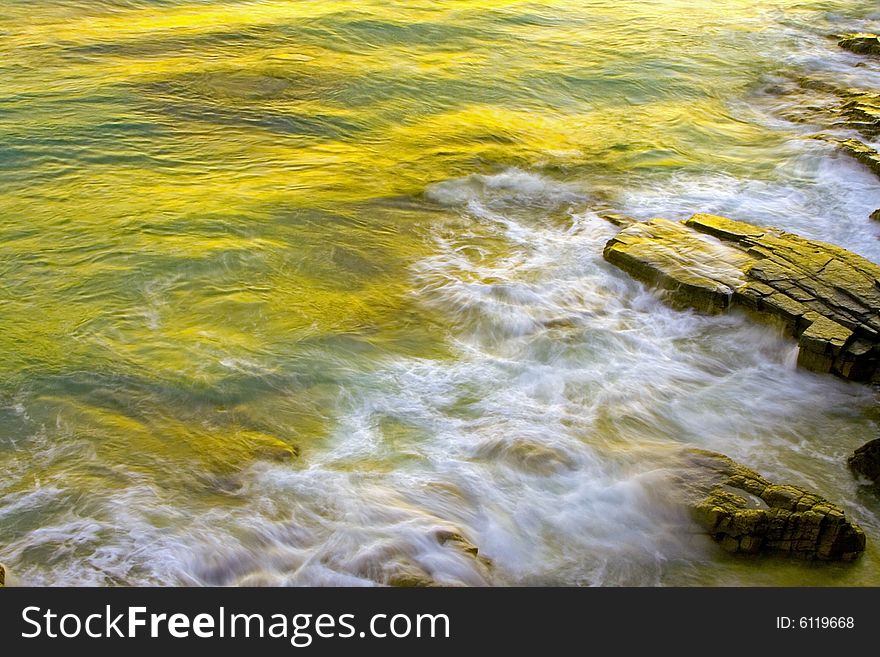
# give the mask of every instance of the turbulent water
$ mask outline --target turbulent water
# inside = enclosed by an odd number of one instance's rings
[[[871,389],[794,369],[794,342],[737,314],[715,317],[668,309],[653,292],[602,261],[601,250],[616,229],[596,216],[602,209],[679,219],[701,210],[779,227],[840,244],[880,263],[880,225],[867,217],[880,203],[880,185],[865,169],[812,136],[819,128],[782,119],[788,100],[771,91],[781,81],[806,73],[880,89],[880,65],[838,49],[829,33],[880,29],[875,1],[456,1],[0,0],[0,558],[21,581],[34,584],[384,584],[403,568],[444,584],[655,585],[880,585],[880,502],[846,471],[845,456],[878,433]],[[851,566],[728,557],[669,502],[663,458],[682,444],[720,451],[776,480],[806,486],[841,504],[868,534],[868,552]],[[474,559],[444,532],[460,533],[486,560]]]

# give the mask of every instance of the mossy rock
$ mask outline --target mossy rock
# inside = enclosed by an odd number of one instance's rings
[[[842,508],[799,486],[772,483],[756,472],[721,454],[693,449],[686,454],[687,474],[681,480],[686,492],[686,499],[694,520],[727,552],[743,554],[774,553],[801,559],[825,561],[853,561],[865,550],[866,538],[861,528],[849,520]]]

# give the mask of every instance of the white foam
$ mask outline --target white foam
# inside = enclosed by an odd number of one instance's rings
[[[698,212],[717,214],[756,224],[777,227],[811,238],[838,244],[875,262],[880,262],[880,224],[868,218],[874,210],[880,208],[880,190],[875,177],[860,164],[839,153],[830,145],[811,140],[790,144],[792,159],[777,170],[774,179],[737,178],[723,173],[681,174],[662,180],[652,180],[626,191],[621,198],[622,210],[639,218],[661,216],[671,219],[682,219]]]
[[[474,202],[489,206],[505,206],[513,204],[541,205],[547,207],[553,207],[585,199],[584,192],[573,185],[559,182],[541,175],[516,168],[510,168],[501,172],[487,175],[481,174],[473,174],[466,177],[437,183],[429,186],[424,193],[427,198],[442,205],[455,207],[467,205]]]
[[[316,458],[307,474],[274,472],[258,485],[286,483],[298,500],[314,497],[319,486],[331,488],[333,513],[322,508],[323,517],[349,517],[315,550],[342,571],[373,572],[387,555],[377,545],[408,556],[446,583],[474,583],[488,576],[472,562],[426,538],[438,522],[464,532],[493,562],[493,583],[551,582],[601,584],[659,583],[669,563],[707,558],[708,545],[689,540],[686,520],[657,493],[664,477],[651,456],[681,442],[720,450],[744,460],[772,465],[778,452],[799,449],[789,433],[793,426],[803,430],[834,408],[867,402],[869,392],[788,368],[792,344],[775,332],[737,316],[707,317],[666,309],[649,291],[603,264],[600,249],[614,229],[592,214],[573,215],[571,227],[519,224],[516,233],[529,236],[496,256],[460,248],[470,236],[454,227],[438,239],[438,255],[421,262],[416,271],[422,301],[446,313],[458,328],[455,360],[394,360],[350,390],[339,410],[342,421],[327,451]],[[349,463],[379,463],[396,462],[395,468],[341,475],[335,470]],[[384,417],[407,424],[410,438],[390,440],[381,425]],[[343,559],[357,540],[365,563]],[[482,231],[508,233],[508,226],[484,223]],[[548,318],[565,320],[547,326]]]
[[[790,368],[792,342],[737,315],[711,317],[669,309],[649,290],[602,261],[602,247],[616,229],[592,213],[573,213],[566,224],[548,221],[540,208],[527,220],[489,221],[464,209],[461,220],[437,235],[436,254],[418,263],[413,272],[416,299],[450,319],[452,358],[389,358],[379,369],[354,376],[338,399],[336,431],[299,466],[259,464],[236,476],[237,487],[229,504],[193,509],[130,473],[131,483],[112,495],[61,499],[54,481],[25,497],[4,499],[15,514],[26,504],[45,517],[40,529],[12,540],[4,557],[25,583],[128,584],[372,585],[410,567],[444,584],[661,584],[669,569],[714,561],[714,548],[707,538],[695,539],[682,512],[667,501],[663,455],[680,443],[719,450],[760,469],[792,479],[792,462],[807,446],[827,460],[811,455],[796,480],[827,489],[830,453],[858,440],[840,431],[859,426],[839,411],[870,404],[870,391]],[[456,532],[477,545],[491,567],[437,537]],[[50,459],[98,457],[71,444]],[[816,440],[825,433],[839,436],[834,447]]]

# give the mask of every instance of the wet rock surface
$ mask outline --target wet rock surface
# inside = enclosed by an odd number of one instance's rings
[[[637,279],[665,290],[665,297],[676,307],[690,307],[707,312],[719,312],[735,306],[782,324],[789,334],[799,339],[798,365],[814,371],[829,372],[856,381],[877,381],[880,356],[880,266],[835,245],[803,238],[774,228],[767,228],[712,215],[698,214],[682,223],[661,219],[632,223],[608,242],[604,250],[605,258]]]
[[[876,485],[880,485],[880,439],[875,439],[856,449],[854,453],[848,460],[848,464],[853,473],[871,481]]]
[[[438,582],[434,580],[427,571],[412,560],[400,560],[390,565],[387,572],[386,581],[387,585],[392,587],[407,588],[424,588],[441,586]]]
[[[780,109],[780,115],[793,122],[815,124],[825,131],[835,131],[836,135],[819,132],[811,137],[834,144],[844,152],[869,168],[875,175],[880,176],[880,154],[868,142],[873,142],[880,138],[880,93],[872,90],[843,86],[829,79],[812,76],[806,76],[791,79],[774,85],[765,92],[774,96],[783,96],[797,103]]]
[[[853,33],[839,36],[838,45],[845,49],[858,54],[880,56],[880,35],[869,33]]]
[[[832,127],[840,127],[858,132],[864,138],[872,140],[880,136],[880,93],[870,90],[851,88],[842,88],[825,82],[813,81],[808,87],[829,92],[838,99],[838,103],[831,110]],[[855,138],[839,138],[820,135],[819,137],[837,145],[841,150],[866,166],[880,178],[880,155],[875,148]],[[880,56],[880,38],[877,34],[859,33],[841,36],[837,45],[858,54]]]
[[[870,90],[840,85],[827,79],[807,76],[793,79],[782,85],[775,85],[774,90],[775,94],[799,99],[797,106],[789,108],[784,112],[784,117],[796,122],[809,122],[823,124],[826,128],[854,130],[869,139],[880,135],[880,93]]]
[[[604,250],[604,258],[642,281],[668,291],[667,299],[674,305],[681,307],[693,307],[706,312],[715,312],[726,309],[730,304],[734,290],[746,282],[744,273],[751,260],[747,255],[706,237],[678,222],[658,218],[642,223],[635,223],[624,229],[607,244]]]
[[[727,552],[746,554],[771,553],[802,559],[828,561],[853,561],[865,550],[866,538],[860,527],[848,519],[841,508],[818,495],[797,486],[772,483],[756,472],[721,454],[700,450],[692,450],[686,456],[687,468],[678,483],[685,492],[687,504],[694,520]]]

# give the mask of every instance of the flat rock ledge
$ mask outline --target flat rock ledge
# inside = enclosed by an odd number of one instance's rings
[[[787,332],[799,340],[798,365],[813,371],[834,374],[850,380],[879,383],[880,375],[880,267],[867,259],[834,245],[804,238],[779,230],[706,214],[697,214],[682,223],[659,218],[641,222],[614,214],[603,216],[623,229],[605,245],[604,258],[637,279],[664,290],[666,300],[676,307],[688,307],[707,312],[722,312],[736,306],[761,318],[781,323]]]
[[[789,84],[773,85],[772,94],[786,96],[799,101],[796,105],[783,110],[783,117],[795,122],[822,123],[831,128],[839,128],[857,131],[869,139],[880,136],[880,93],[867,89],[845,86],[825,78],[812,76],[802,76],[793,79]]]
[[[842,509],[818,495],[796,486],[771,483],[756,472],[721,454],[700,450],[693,450],[687,455],[688,467],[681,483],[687,494],[688,506],[695,521],[725,550],[731,553],[747,554],[770,553],[806,560],[835,561],[853,561],[865,550],[866,536],[859,526],[848,520]]]

